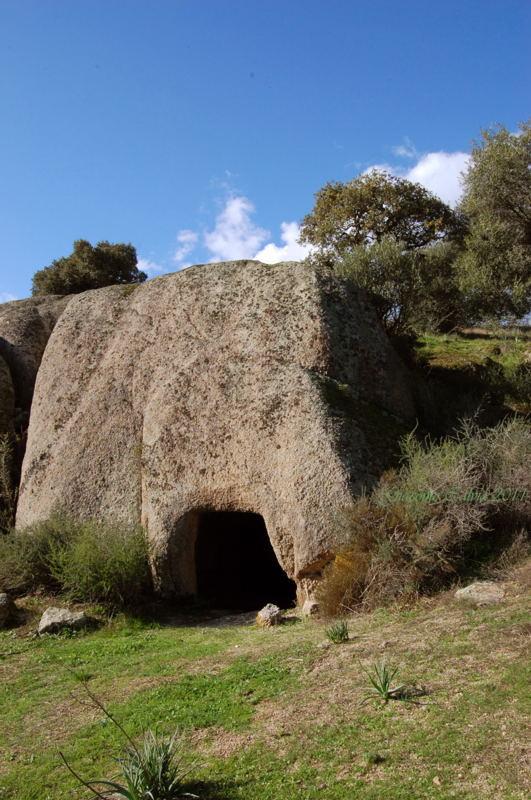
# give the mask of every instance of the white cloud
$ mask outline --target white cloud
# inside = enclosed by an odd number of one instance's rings
[[[462,193],[461,173],[466,170],[471,156],[463,152],[448,153],[441,151],[426,154],[422,156],[414,167],[404,174],[407,179],[421,184],[438,196],[449,205],[454,206],[458,201]]]
[[[166,272],[168,272],[166,268],[148,259],[143,258],[139,257],[137,261],[138,269],[146,273],[149,277]]]
[[[454,206],[458,201],[462,193],[461,173],[466,170],[471,156],[463,152],[448,153],[443,151],[424,154],[420,157],[415,165],[409,169],[387,164],[374,165],[365,170],[365,174],[373,170],[383,170],[420,184],[438,196],[449,205]],[[395,152],[400,155],[397,151],[400,148],[395,148]]]
[[[254,258],[265,263],[275,263],[292,260],[297,261],[301,260],[307,256],[312,248],[308,245],[303,245],[298,243],[299,231],[299,225],[295,222],[282,222],[280,238],[284,245],[280,246],[273,243],[269,243],[256,253]]]
[[[17,297],[12,294],[8,292],[0,292],[0,303],[4,303],[13,301],[14,300],[18,299]]]
[[[199,234],[193,230],[183,229],[177,234],[177,241],[179,245],[176,249],[173,258],[174,262],[181,267],[188,266],[184,263],[189,255],[193,250],[199,238]]]
[[[405,136],[403,144],[392,148],[395,155],[405,158],[418,158],[419,154],[414,145],[409,138]]]
[[[269,232],[255,225],[250,218],[255,209],[253,205],[245,196],[233,196],[228,199],[223,210],[217,217],[214,230],[204,234],[204,243],[212,255],[212,261],[253,258],[255,253],[269,236]]]

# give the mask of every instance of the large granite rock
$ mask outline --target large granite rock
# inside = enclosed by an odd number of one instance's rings
[[[36,376],[48,339],[59,317],[72,296],[43,296],[0,304],[0,425],[6,430],[14,425],[15,409],[22,427],[28,420]],[[11,415],[11,419],[6,424],[7,415]]]
[[[48,516],[56,506],[78,515],[142,522],[148,532],[156,581],[163,591],[187,594],[196,592],[195,543],[198,521],[203,510],[255,511],[263,516],[273,548],[284,571],[298,582],[300,600],[311,595],[323,565],[329,561],[336,514],[364,488],[372,486],[389,463],[390,453],[414,412],[404,369],[389,344],[366,296],[346,283],[317,272],[300,263],[262,264],[251,260],[192,267],[133,287],[113,286],[72,297],[50,337],[37,378],[19,497],[17,523],[19,527]]]

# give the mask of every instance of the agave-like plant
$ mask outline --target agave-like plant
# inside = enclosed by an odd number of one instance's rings
[[[178,730],[170,738],[160,736],[151,730],[145,731],[141,744],[136,744],[123,727],[88,688],[85,682],[85,689],[94,703],[120,731],[128,743],[121,756],[116,759],[121,766],[123,779],[123,784],[110,780],[85,780],[75,771],[61,752],[59,753],[67,768],[82,785],[91,791],[94,796],[108,800],[112,798],[128,800],[177,800],[184,797],[193,798],[198,796],[183,791],[186,777],[198,766],[183,751],[181,734]]]
[[[398,667],[392,668],[388,667],[383,658],[380,664],[373,664],[370,670],[364,670],[371,684],[369,687],[365,687],[366,691],[376,694],[383,699],[385,703],[392,699],[404,699],[407,686],[404,684],[393,686],[394,679],[398,671]],[[369,695],[366,700],[370,699],[372,695]]]
[[[91,791],[94,796],[107,800],[111,797],[127,800],[175,800],[186,797],[192,798],[198,796],[183,792],[184,780],[195,767],[184,755],[179,755],[180,749],[179,731],[170,738],[159,737],[154,731],[147,730],[140,745],[128,746],[117,760],[122,767],[123,783],[107,780],[85,780],[74,771],[62,753],[60,754],[66,766],[82,785]]]

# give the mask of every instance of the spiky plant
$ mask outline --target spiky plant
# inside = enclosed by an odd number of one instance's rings
[[[373,664],[370,670],[365,670],[365,673],[370,682],[371,686],[365,687],[366,691],[370,693],[366,700],[368,700],[375,694],[381,698],[387,703],[392,699],[404,699],[406,690],[406,684],[402,684],[393,686],[394,679],[398,671],[398,666],[390,669],[383,658],[380,664]]]
[[[335,623],[328,627],[325,632],[328,639],[332,642],[336,644],[343,643],[348,641],[349,635],[348,624],[343,620]]]

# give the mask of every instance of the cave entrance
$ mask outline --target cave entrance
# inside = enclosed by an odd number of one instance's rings
[[[270,542],[264,520],[260,514],[248,512],[222,512],[206,511],[199,514],[195,552],[197,584],[197,595],[214,607],[242,611],[258,610],[268,603],[273,603],[282,608],[293,607],[296,597],[296,583],[290,580],[280,565]]]

